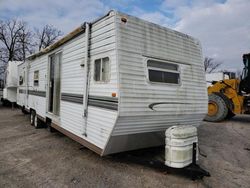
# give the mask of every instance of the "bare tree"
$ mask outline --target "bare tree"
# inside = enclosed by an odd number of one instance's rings
[[[6,61],[4,60],[8,58],[5,57],[6,51],[5,49],[1,47],[0,50],[0,81],[2,79],[2,75],[4,72],[6,68],[6,62],[5,64]]]
[[[16,59],[15,52],[17,47],[17,43],[19,35],[19,33],[23,27],[25,27],[22,22],[21,22],[14,19],[13,20],[7,21],[0,21],[0,32],[1,50],[1,59],[4,63],[5,62],[11,61]]]
[[[61,31],[50,25],[46,25],[40,30],[35,28],[35,32],[29,29],[27,23],[20,20],[14,19],[9,20],[5,21],[0,20],[0,78],[5,71],[6,67],[8,61],[23,61],[27,55],[34,53],[36,45],[39,50],[47,47],[53,43],[62,35]]]
[[[222,64],[222,62],[215,61],[213,58],[205,57],[204,62],[205,72],[207,73],[211,73],[218,69]]]
[[[63,33],[59,30],[53,26],[51,25],[46,25],[40,30],[37,28],[35,28],[35,36],[37,39],[38,50],[40,51],[40,50],[45,48],[54,43]]]
[[[0,74],[4,72],[8,61],[23,60],[24,60],[25,56],[26,56],[26,52],[30,53],[32,48],[31,42],[32,38],[31,33],[32,32],[27,29],[27,24],[24,22],[19,20],[14,19],[5,21],[0,20]]]
[[[17,56],[17,60],[24,60],[26,58],[27,54],[31,54],[34,53],[35,50],[34,49],[35,45],[33,41],[33,35],[32,31],[27,28],[28,27],[23,27],[20,31],[18,37],[17,49],[16,52]]]

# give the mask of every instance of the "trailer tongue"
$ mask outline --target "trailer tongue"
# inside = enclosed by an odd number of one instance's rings
[[[205,155],[200,153],[198,147],[197,128],[193,126],[182,126],[180,127],[176,126],[172,126],[166,130],[166,140],[165,147],[157,147],[146,149],[137,150],[124,153],[114,154],[113,159],[123,162],[129,162],[138,164],[159,170],[165,173],[176,174],[182,175],[191,178],[192,180],[201,179],[205,176],[210,178],[210,173],[202,168],[197,164],[199,154],[204,157],[206,157]]]
[[[185,172],[190,175],[192,179],[202,178],[205,176],[210,176],[209,172],[208,172],[204,170],[197,164],[199,151],[198,150],[198,145],[197,128],[193,126],[172,126],[166,130],[166,134],[165,157],[165,165],[174,168],[183,168],[184,172]]]

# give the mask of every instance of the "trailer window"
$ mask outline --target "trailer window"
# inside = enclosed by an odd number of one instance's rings
[[[154,60],[149,60],[147,61],[148,75],[149,81],[154,82],[166,83],[175,84],[179,84],[180,80],[180,76],[179,67],[178,65],[173,63],[160,61]]]
[[[24,82],[23,77],[23,76],[19,76],[19,85],[23,85],[23,80]]]
[[[23,70],[22,75],[19,76],[19,84],[20,86],[24,84],[25,82],[25,70],[24,72]]]
[[[107,57],[103,58],[102,58],[95,60],[94,69],[94,80],[96,81],[105,82],[109,81],[110,75],[110,71],[109,58]]]
[[[34,74],[34,86],[38,86],[39,84],[39,71],[35,71]]]

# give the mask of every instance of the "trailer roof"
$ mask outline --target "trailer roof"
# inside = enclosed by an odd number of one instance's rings
[[[82,33],[85,32],[85,24],[82,25],[71,32],[53,44],[38,52],[27,57],[28,60],[31,60],[36,58],[49,52],[50,52],[60,46]]]
[[[38,57],[48,53],[61,46],[67,42],[71,40],[76,37],[85,32],[86,22],[85,22],[79,27],[78,27],[68,34],[66,35],[62,38],[53,44],[44,49],[43,49],[40,51],[31,55],[26,58],[28,60],[32,60]],[[149,22],[145,20],[142,21],[153,24],[158,26],[159,27],[170,30],[174,31],[174,32],[179,34],[179,35],[194,39],[195,40],[198,42],[200,41],[188,35],[171,29],[158,25],[154,23]],[[97,22],[107,16],[111,14],[110,13],[114,12],[118,12],[115,10],[110,10],[108,13],[101,17],[97,19],[92,22],[88,23],[91,24],[93,24]]]
[[[29,56],[25,59],[32,60],[38,57],[50,52],[64,44],[69,41],[81,34],[85,32],[86,21],[79,27],[78,27],[53,44],[40,51]],[[112,12],[115,10],[112,10],[108,12],[109,13],[97,19],[90,23],[91,24],[93,24],[103,18],[107,16]]]

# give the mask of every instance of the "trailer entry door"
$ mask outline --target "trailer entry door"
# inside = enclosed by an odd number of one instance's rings
[[[48,111],[54,114],[55,115],[59,116],[60,108],[60,95],[61,77],[61,57],[61,53],[57,53],[50,56],[49,67],[49,90],[48,107]]]

